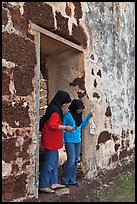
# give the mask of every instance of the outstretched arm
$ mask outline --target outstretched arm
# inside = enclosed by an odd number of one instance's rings
[[[94,113],[90,112],[89,113],[86,118],[85,120],[83,116],[82,117],[82,128],[85,128],[89,121],[92,116],[93,118],[93,114]]]

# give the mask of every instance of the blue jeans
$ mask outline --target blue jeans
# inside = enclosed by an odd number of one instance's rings
[[[49,186],[51,184],[57,184],[58,182],[58,150],[49,150],[45,149],[44,156],[44,160],[42,168],[40,173],[39,182],[39,187],[41,188],[45,188]]]
[[[65,143],[65,147],[67,156],[67,160],[65,164],[63,169],[63,173],[61,179],[62,183],[65,184],[75,184],[76,182],[77,169],[78,161],[80,156],[81,146],[81,142],[79,143]]]

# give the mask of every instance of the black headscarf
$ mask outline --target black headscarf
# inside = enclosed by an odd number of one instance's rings
[[[50,117],[53,112],[58,112],[58,113],[60,117],[62,121],[63,119],[63,113],[61,108],[64,103],[70,103],[71,101],[70,95],[65,91],[59,90],[55,95],[49,104],[46,110],[45,115],[44,114],[40,120],[39,129],[41,132],[43,127],[43,126],[46,121],[47,123],[47,121]]]
[[[85,107],[82,101],[83,100],[77,99],[73,99],[73,100],[70,105],[69,108],[70,112],[72,115],[75,121],[77,127],[81,125],[82,121],[82,112],[79,114],[75,111],[79,109],[84,109]]]

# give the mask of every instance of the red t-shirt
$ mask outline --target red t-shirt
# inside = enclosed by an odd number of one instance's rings
[[[57,112],[53,112],[55,113],[52,113],[48,121],[46,123],[45,122],[42,130],[41,139],[41,143],[44,148],[51,150],[55,150],[59,149],[63,147],[63,130],[59,130],[57,129],[59,125],[62,125],[62,122],[60,118],[58,113]]]

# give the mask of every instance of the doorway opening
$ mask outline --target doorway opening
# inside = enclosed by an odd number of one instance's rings
[[[45,113],[47,106],[55,94],[59,90],[63,90],[69,92],[72,99],[80,97],[78,95],[78,93],[84,94],[79,83],[80,79],[84,77],[84,50],[79,46],[55,34],[32,23],[31,23],[30,27],[32,30],[32,34],[36,35],[36,44],[37,66],[37,72],[38,72],[36,81],[39,81],[39,87],[36,91],[36,100],[40,100],[36,103],[40,105],[37,106],[38,115],[39,119]],[[43,161],[43,155],[44,151],[41,145],[41,140],[39,134],[39,146],[37,154],[37,158],[39,161],[39,165],[36,161],[36,168],[39,172]],[[66,159],[65,148],[59,150],[59,165],[63,165]],[[39,122],[36,128],[38,130]]]
[[[79,50],[77,50],[50,37],[43,34],[40,34],[40,99],[39,116],[41,117],[45,112],[47,106],[54,95],[59,89],[69,92],[72,98],[77,98],[77,92],[79,88],[80,87],[70,86],[70,83],[74,81],[74,79],[81,75],[84,72],[80,73],[83,69],[82,64],[80,64],[81,60],[82,54]],[[66,155],[65,150],[64,148],[59,150],[60,157],[59,158],[59,165],[63,165],[66,159]],[[39,154],[40,166],[41,166],[43,159],[43,149],[40,144],[40,150]]]

